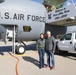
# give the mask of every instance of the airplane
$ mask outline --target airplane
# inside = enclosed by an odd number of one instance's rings
[[[67,29],[66,25],[72,24],[70,22],[70,21],[67,20],[72,20],[71,22],[75,22],[73,23],[76,24],[75,21],[76,23],[76,20],[75,20],[68,18],[72,11],[76,9],[73,8],[73,9],[70,7],[74,7],[72,6],[65,7],[63,8],[57,9],[56,11],[47,13],[47,12],[46,8],[42,4],[35,2],[31,0],[0,0],[0,35],[4,42],[7,43],[7,39],[12,39],[13,44],[12,47],[12,51],[15,55],[15,53],[20,54],[21,54],[25,53],[25,49],[26,43],[25,45],[24,41],[35,41],[40,37],[38,36],[42,33],[44,33],[48,30],[52,30],[50,31],[54,33],[53,34],[57,35],[63,33],[63,34],[66,33]],[[64,15],[63,11],[64,12],[66,10],[70,10],[71,9],[71,11],[68,11],[66,14],[68,15],[64,18],[63,16],[62,19],[57,16],[59,16]],[[63,14],[59,15],[57,14],[60,13],[61,11],[62,13]],[[16,41],[17,39],[18,43],[16,45]],[[70,17],[75,15],[73,14]],[[66,9],[64,11],[64,8]],[[57,18],[56,20],[54,19]],[[75,11],[74,12],[75,14]],[[56,16],[53,16],[54,15]],[[54,17],[51,17],[52,16]],[[58,26],[59,25],[61,26]]]
[[[25,51],[25,47],[24,49],[25,43],[22,41],[30,41],[37,40],[39,37],[40,33],[44,33],[45,29],[46,16],[46,12],[47,13],[45,8],[42,4],[29,0],[0,0],[0,33],[1,37],[4,41],[6,44],[6,39],[9,38],[9,39],[12,38],[13,40],[13,44],[12,49],[14,53],[16,52],[18,54],[23,54]],[[18,45],[15,46],[15,40],[17,40],[19,42]],[[23,43],[23,45],[20,44]]]

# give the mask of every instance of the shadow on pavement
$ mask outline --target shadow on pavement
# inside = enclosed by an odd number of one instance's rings
[[[3,55],[5,54],[2,52],[11,52],[12,50],[12,46],[1,46],[0,49],[0,54]]]
[[[76,53],[69,53],[71,52],[65,53],[63,52],[58,55],[62,56],[73,60],[76,60]]]
[[[25,61],[30,62],[39,67],[39,61],[31,57],[27,56],[26,57],[22,57]]]
[[[27,45],[26,50],[36,50],[36,44],[29,44],[31,45]]]
[[[12,46],[0,46],[0,55],[4,55],[3,51],[4,52],[12,52]],[[28,44],[26,48],[25,46],[26,51],[34,50],[35,52],[36,48],[36,44],[30,44],[29,46]]]

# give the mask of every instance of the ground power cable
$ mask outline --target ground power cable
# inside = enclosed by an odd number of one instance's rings
[[[19,59],[19,58],[10,53],[9,52],[10,55],[18,60],[16,64],[15,71],[16,69],[16,75],[19,75],[18,65],[20,60]]]

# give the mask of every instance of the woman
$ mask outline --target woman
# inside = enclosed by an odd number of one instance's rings
[[[39,68],[43,68],[44,66],[44,60],[45,48],[45,43],[44,34],[42,33],[41,32],[40,37],[37,41],[37,48],[39,55],[39,59],[40,63]]]

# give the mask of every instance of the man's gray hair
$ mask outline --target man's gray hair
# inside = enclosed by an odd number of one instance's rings
[[[51,34],[51,32],[49,31],[46,32],[49,34]]]

